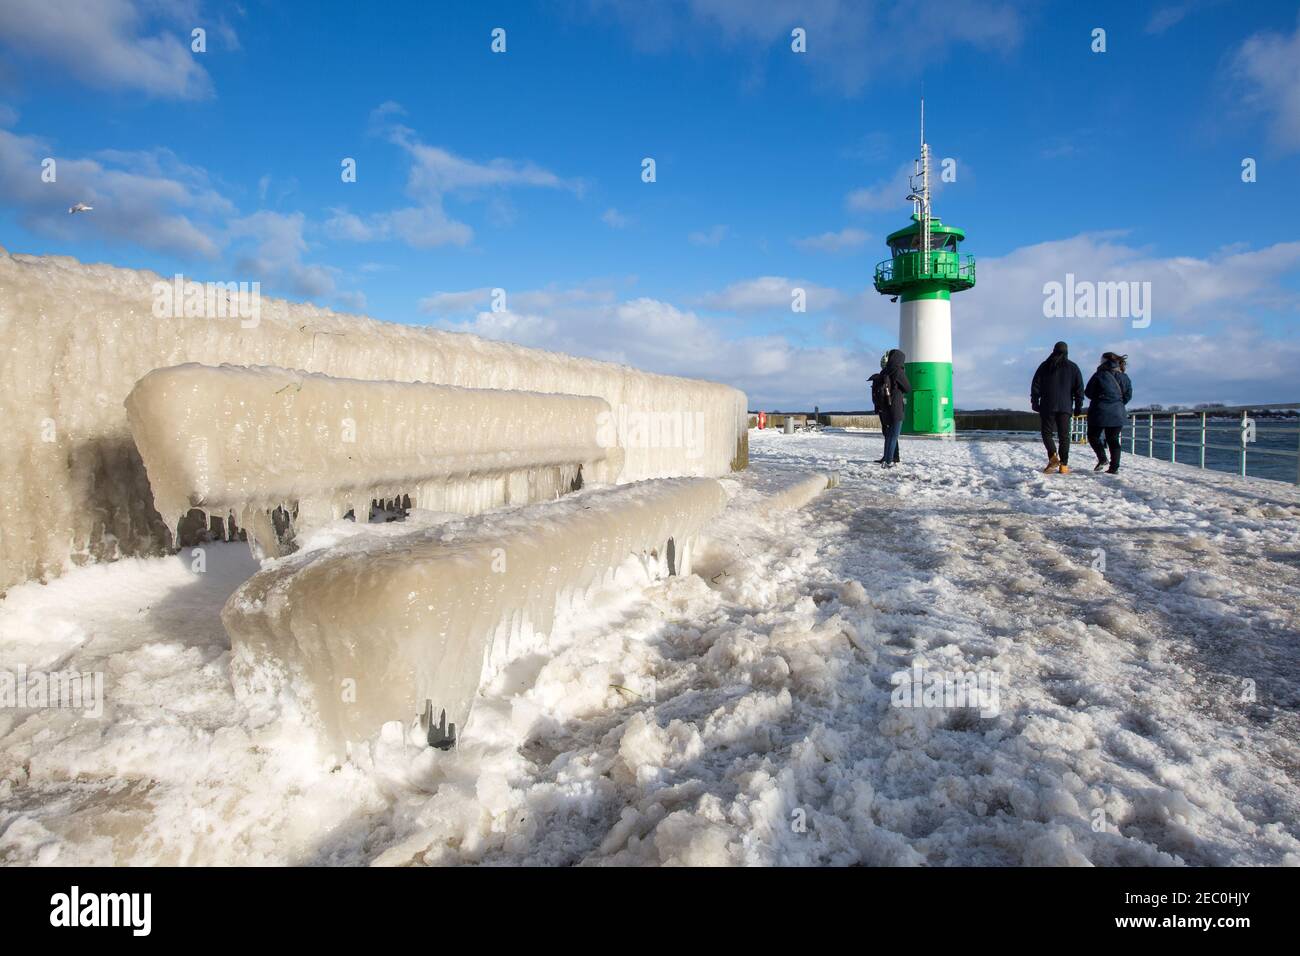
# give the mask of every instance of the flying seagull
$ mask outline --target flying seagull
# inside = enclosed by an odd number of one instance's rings
[[[79,202],[69,208],[69,214],[75,214],[81,212],[85,212],[92,211],[94,207],[84,202]]]

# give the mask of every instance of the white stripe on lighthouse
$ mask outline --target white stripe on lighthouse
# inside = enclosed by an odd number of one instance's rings
[[[949,299],[919,299],[900,303],[900,321],[899,342],[907,362],[937,362],[952,363],[950,303]]]

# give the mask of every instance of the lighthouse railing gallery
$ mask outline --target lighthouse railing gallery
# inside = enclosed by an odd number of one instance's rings
[[[929,255],[928,270],[925,258],[919,251],[905,253],[883,261],[876,266],[876,285],[927,278],[935,278],[964,281],[973,286],[975,280],[975,259],[973,255],[966,255],[944,250],[932,250]]]
[[[1300,483],[1300,403],[1216,407],[1190,410],[1143,409],[1131,411],[1122,436],[1123,446],[1128,452],[1218,471],[1232,471],[1241,475]],[[1073,418],[1074,441],[1086,441],[1086,415]]]

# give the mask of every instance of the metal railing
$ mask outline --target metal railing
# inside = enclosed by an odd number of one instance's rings
[[[1128,422],[1121,436],[1122,444],[1129,453],[1167,460],[1222,471],[1233,471],[1247,477],[1251,456],[1266,456],[1270,459],[1295,459],[1296,467],[1292,470],[1281,463],[1256,466],[1256,471],[1269,472],[1255,476],[1300,483],[1300,436],[1300,421],[1300,417],[1290,416],[1260,420],[1251,415],[1260,411],[1300,410],[1300,403],[1221,407],[1199,410],[1138,410],[1128,413]],[[1080,443],[1087,441],[1087,415],[1072,418],[1071,440]],[[1232,434],[1237,440],[1217,441],[1212,439],[1225,433]],[[1180,449],[1191,452],[1180,457]],[[1186,422],[1180,429],[1180,418]],[[1207,452],[1211,460],[1207,466]]]
[[[876,266],[875,279],[876,285],[926,278],[936,278],[969,282],[972,286],[975,281],[975,260],[973,255],[965,255],[946,250],[932,250],[928,256],[923,256],[919,251],[906,253],[881,262]]]
[[[1087,444],[1087,415],[1072,415],[1070,438],[1071,442],[1075,444]]]

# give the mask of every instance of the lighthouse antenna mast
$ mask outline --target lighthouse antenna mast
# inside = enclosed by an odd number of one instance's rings
[[[921,274],[928,274],[931,270],[930,252],[931,246],[930,174],[931,170],[930,150],[925,138],[925,101],[922,95],[920,103],[920,154],[914,165],[915,171],[910,183],[911,193],[908,197],[914,204],[914,213],[920,223],[918,249],[922,254],[921,265]]]

